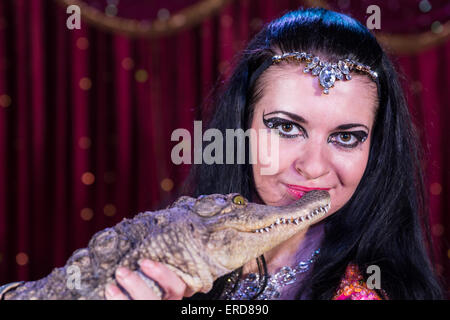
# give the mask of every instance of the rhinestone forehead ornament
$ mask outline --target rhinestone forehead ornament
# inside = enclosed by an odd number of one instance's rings
[[[323,93],[328,94],[331,87],[333,87],[337,80],[351,80],[350,71],[359,71],[368,74],[374,82],[378,77],[377,72],[371,70],[369,66],[362,64],[350,59],[339,60],[337,63],[333,63],[322,61],[319,57],[303,52],[294,52],[292,53],[285,53],[281,55],[276,55],[272,57],[272,63],[278,63],[282,61],[292,61],[305,62],[306,66],[303,70],[304,73],[310,73],[314,76],[318,76],[319,84],[324,88]]]

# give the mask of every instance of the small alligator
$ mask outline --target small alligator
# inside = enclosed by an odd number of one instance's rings
[[[278,207],[250,203],[242,196],[236,193],[227,195],[215,194],[195,198],[182,196],[164,210],[140,213],[132,219],[125,219],[113,227],[97,232],[88,243],[88,247],[75,251],[62,268],[56,268],[46,277],[36,281],[24,282],[9,286],[2,294],[4,300],[54,299],[59,300],[87,299],[92,300],[105,299],[104,290],[107,283],[115,283],[115,271],[120,265],[138,272],[160,298],[164,293],[157,283],[140,273],[138,262],[142,257],[161,262],[174,272],[195,292],[209,292],[216,279],[240,267],[278,245],[324,216],[330,207],[330,197],[328,192],[319,190],[309,192],[296,202],[288,206]],[[79,275],[78,281],[70,282],[74,275]]]

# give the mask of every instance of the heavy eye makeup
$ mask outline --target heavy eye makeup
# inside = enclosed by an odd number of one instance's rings
[[[278,117],[273,117],[265,120],[263,117],[263,124],[270,129],[277,129],[280,136],[286,138],[294,138],[299,136],[303,136],[307,137],[305,129],[300,125],[292,121]]]
[[[290,139],[295,138],[301,136],[308,138],[307,132],[302,126],[295,122],[290,120],[278,117],[274,117],[266,119],[263,117],[263,122],[266,127],[270,129],[276,129],[281,137]],[[368,136],[368,133],[362,130],[356,131],[348,131],[336,132],[330,135],[326,142],[331,143],[339,147],[348,149],[355,148],[366,140]]]
[[[368,135],[366,132],[361,130],[362,131],[347,131],[334,133],[330,135],[327,142],[332,143],[344,148],[355,148],[366,140]]]

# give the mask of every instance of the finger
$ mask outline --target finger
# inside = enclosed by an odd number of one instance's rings
[[[138,261],[142,271],[150,278],[156,280],[166,293],[164,299],[171,300],[177,300],[182,299],[185,294],[187,287],[183,280],[182,280],[172,271],[166,266],[164,264],[146,259]]]
[[[113,284],[108,284],[105,288],[105,296],[106,300],[128,300],[128,299],[125,294],[123,294],[121,290],[116,286]]]
[[[152,289],[148,287],[143,279],[139,275],[126,268],[122,267],[117,269],[116,274],[116,279],[119,283],[128,293],[133,299],[138,300],[160,300],[160,298]]]

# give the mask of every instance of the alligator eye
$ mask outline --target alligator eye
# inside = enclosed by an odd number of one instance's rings
[[[238,195],[236,196],[232,199],[232,200],[234,204],[243,205],[245,205],[245,198],[243,196],[239,195]]]

